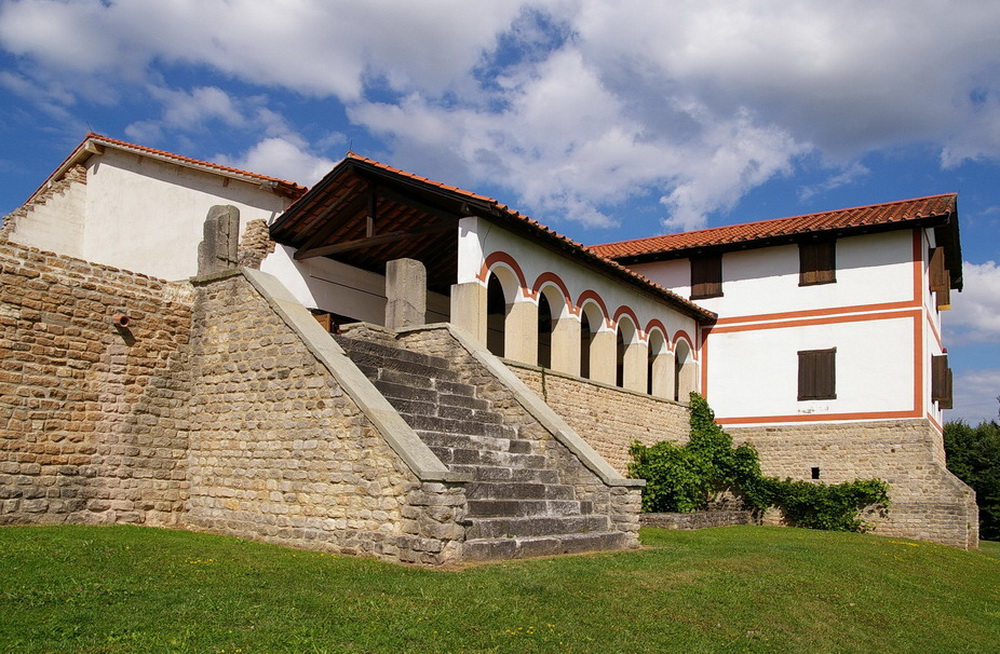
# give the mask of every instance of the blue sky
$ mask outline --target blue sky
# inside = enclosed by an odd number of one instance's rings
[[[0,0],[0,216],[19,206],[89,130],[161,149],[312,184],[349,149],[422,175],[491,195],[579,241],[593,243],[958,191],[967,287],[945,316],[946,338],[956,376],[956,407],[949,416],[974,422],[997,415],[1000,375],[1000,6],[995,0],[844,2],[674,0],[668,3],[565,0],[518,2],[275,0]]]

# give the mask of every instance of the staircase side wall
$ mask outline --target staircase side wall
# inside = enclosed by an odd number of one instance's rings
[[[521,439],[538,441],[547,457],[557,460],[562,483],[575,486],[577,500],[593,502],[593,513],[609,516],[613,528],[630,536],[628,546],[638,547],[639,512],[641,507],[641,491],[638,487],[610,486],[583,464],[577,456],[555,438],[520,404],[515,395],[472,355],[445,329],[414,330],[400,335],[400,342],[410,349],[446,359],[450,368],[458,373],[461,381],[477,386],[477,397],[490,401],[492,410],[502,414],[505,424],[516,428]]]
[[[457,508],[465,505],[463,488],[445,483],[421,483],[331,374],[243,275],[238,274],[198,283],[192,347],[194,386],[191,421],[189,525],[197,529],[296,546],[434,565],[456,557],[462,535]]]
[[[689,411],[686,405],[561,373],[532,366],[505,361],[510,369],[536,393],[622,475],[626,475],[630,457],[627,451],[632,442],[638,441],[648,446],[666,440],[685,444],[689,437]]]
[[[967,548],[978,546],[978,513],[974,491],[946,469],[942,436],[926,419],[829,424],[789,425],[736,428],[731,426],[726,428],[736,442],[749,441],[758,449],[763,474],[809,480],[812,466],[819,468],[820,482],[837,483],[857,479],[878,478],[889,482],[891,504],[887,517],[870,516],[875,534],[912,538]]]
[[[10,243],[0,244],[0,523],[132,523],[170,526],[180,523],[186,497],[189,381],[186,368],[191,321],[191,287]],[[116,313],[130,316],[128,328],[116,328],[111,319]]]

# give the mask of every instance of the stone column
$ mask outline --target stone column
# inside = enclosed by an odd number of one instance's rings
[[[672,353],[668,352],[663,352],[655,357],[653,361],[652,372],[652,392],[655,397],[673,399],[674,395],[674,357]]]
[[[617,374],[617,341],[615,332],[607,329],[602,329],[593,336],[590,352],[590,380],[615,385]]]
[[[426,323],[426,302],[427,296],[426,269],[420,261],[405,258],[389,261],[386,265],[386,295],[385,326],[393,330],[422,326]]]
[[[465,332],[485,349],[487,341],[487,289],[484,285],[477,282],[451,285],[450,308],[451,323]]]
[[[537,305],[530,301],[520,299],[509,305],[505,323],[505,358],[531,365],[537,365],[538,333],[538,318]]]
[[[624,365],[623,388],[640,393],[646,393],[647,389],[648,365],[648,348],[643,342],[633,342],[627,346],[624,355]]]
[[[561,317],[556,321],[552,331],[551,364],[552,370],[579,376],[581,364],[580,356],[581,352],[581,325],[579,321],[570,316]]]
[[[238,255],[240,216],[239,208],[229,205],[217,205],[210,208],[203,227],[203,239],[198,248],[198,274],[202,275],[220,272],[238,267]]]

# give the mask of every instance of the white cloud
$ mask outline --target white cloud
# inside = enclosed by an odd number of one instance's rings
[[[859,162],[853,162],[844,169],[838,173],[829,177],[821,183],[809,186],[803,187],[800,191],[799,195],[801,199],[808,200],[816,195],[821,194],[852,183],[859,178],[868,175],[871,171],[865,166]]]
[[[334,167],[335,161],[310,153],[301,138],[287,136],[266,138],[253,146],[241,156],[231,157],[224,155],[217,155],[212,159],[221,164],[296,182],[303,185],[310,186],[320,179]]]
[[[698,1],[527,0],[481,3],[441,0],[423,2],[323,0],[116,0],[10,0],[0,5],[0,47],[19,56],[19,72],[40,89],[59,83],[72,94],[113,102],[123,83],[162,88],[157,73],[177,64],[263,87],[341,101],[354,122],[390,140],[392,162],[462,184],[498,183],[510,187],[529,212],[601,226],[616,221],[616,206],[635,192],[662,197],[667,227],[701,227],[707,213],[730,207],[750,190],[777,175],[793,172],[799,155],[813,153],[837,171],[826,183],[802,190],[805,196],[850,183],[865,171],[855,161],[872,149],[932,143],[946,167],[969,159],[1000,158],[1000,42],[1000,2],[967,0],[958,11],[949,3],[900,0],[818,3]],[[155,138],[164,130],[219,121],[232,129],[264,130],[265,136],[285,140],[287,130],[266,126],[267,98],[252,112],[253,101],[204,83],[161,98],[163,114],[155,118],[136,117],[129,135]],[[48,98],[53,107],[72,101]]]
[[[1000,342],[1000,267],[993,261],[988,261],[982,264],[963,262],[964,291],[952,295],[952,310],[944,319],[950,339],[957,343],[968,342]]]
[[[963,420],[970,424],[975,425],[984,420],[998,419],[998,408],[1000,408],[997,398],[1000,394],[1000,369],[984,369],[980,370],[971,370],[956,374],[954,381],[954,408],[945,413],[945,419],[951,421]]]

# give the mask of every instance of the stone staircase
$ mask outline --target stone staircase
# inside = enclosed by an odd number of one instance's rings
[[[464,560],[493,560],[623,548],[627,535],[613,529],[608,516],[595,514],[591,502],[578,500],[575,487],[563,483],[555,456],[547,455],[547,443],[520,438],[516,427],[504,424],[503,414],[491,409],[490,401],[478,398],[475,386],[460,382],[457,373],[449,368],[445,359],[412,351],[381,341],[339,336],[335,338],[352,360],[425,443],[451,471],[471,474],[473,481],[466,486],[466,501]]]

